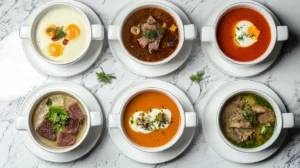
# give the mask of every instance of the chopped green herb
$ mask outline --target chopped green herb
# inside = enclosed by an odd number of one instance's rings
[[[53,106],[52,105],[52,101],[49,97],[46,103],[47,107]]]
[[[159,29],[152,29],[148,30],[143,33],[143,36],[149,39],[155,39],[160,35],[164,33],[164,30],[161,28],[157,28]]]
[[[54,39],[59,39],[63,38],[68,34],[63,31],[63,25],[57,32],[56,30],[56,34],[51,38]]]
[[[235,28],[239,31],[241,29],[238,27]]]
[[[69,117],[67,112],[64,107],[60,106],[50,106],[49,111],[50,112],[46,113],[46,116],[48,119],[53,125],[53,129],[61,132],[66,124]]]
[[[116,77],[114,74],[106,74],[102,69],[102,72],[98,73],[96,73],[99,81],[100,82],[105,83],[103,84],[111,83],[112,80],[117,78]]]
[[[204,72],[202,71],[197,72],[195,75],[190,76],[190,80],[193,82],[200,84],[201,80],[202,81],[204,74]]]
[[[255,120],[255,115],[252,114],[248,112],[244,112],[243,115],[246,120],[250,122],[251,125],[253,125]]]

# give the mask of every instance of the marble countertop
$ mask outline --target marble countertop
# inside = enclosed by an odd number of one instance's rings
[[[32,11],[49,0],[0,0],[0,167],[51,167],[128,167],[132,168],[139,167],[162,167],[166,168],[175,167],[266,167],[286,168],[300,167],[300,131],[296,129],[289,130],[288,135],[283,145],[278,152],[268,159],[259,163],[242,165],[230,162],[221,157],[211,149],[201,129],[189,147],[179,158],[172,161],[156,165],[146,165],[133,161],[121,153],[114,145],[108,134],[107,128],[103,133],[101,143],[86,157],[70,163],[58,164],[45,161],[32,154],[25,146],[15,126],[15,122],[21,105],[25,97],[36,87],[50,81],[70,81],[82,85],[92,92],[101,103],[103,111],[107,114],[114,96],[127,85],[135,81],[145,79],[145,77],[135,75],[127,71],[118,64],[112,55],[109,47],[106,48],[97,61],[89,70],[74,77],[58,78],[44,75],[36,71],[29,63],[24,56],[18,36],[18,28],[28,17]],[[276,91],[284,102],[288,110],[300,114],[300,45],[299,41],[300,35],[300,0],[259,0],[265,5],[275,12],[281,22],[290,28],[290,39],[285,44],[279,59],[274,65],[265,72],[257,76],[245,79],[263,83]],[[185,92],[193,103],[199,115],[204,106],[202,103],[214,89],[230,81],[239,80],[244,78],[229,77],[220,72],[210,65],[201,48],[198,38],[194,43],[192,54],[183,68],[167,76],[155,78],[172,83]],[[200,28],[211,9],[224,0],[175,0],[171,2],[182,8],[194,23]],[[89,6],[98,14],[105,26],[109,25],[114,16],[126,1],[122,0],[80,0]],[[101,71],[101,66],[107,73],[114,73],[118,77],[112,84],[104,85],[98,82],[95,73]],[[205,70],[205,77],[200,90],[198,85],[190,82],[189,76],[199,70]]]

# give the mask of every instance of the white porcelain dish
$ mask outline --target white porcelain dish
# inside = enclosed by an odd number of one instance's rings
[[[109,126],[108,130],[111,138],[115,145],[123,154],[132,159],[138,162],[149,164],[156,164],[168,161],[173,159],[180,155],[189,145],[193,138],[195,133],[196,127],[189,127],[185,129],[180,139],[171,147],[163,151],[159,152],[145,152],[138,149],[129,144],[123,135],[120,129],[110,128]],[[160,88],[165,90],[173,94],[182,106],[184,111],[194,111],[193,105],[191,103],[188,97],[179,89],[175,86],[169,83],[163,81],[157,80],[142,80],[129,85],[119,92],[115,97],[111,105],[111,110],[110,108],[109,114],[119,114],[125,101],[127,100],[129,96],[138,91],[143,89],[152,87],[156,88]],[[110,124],[108,120],[108,125]]]
[[[197,37],[197,33],[195,25],[191,24],[187,25],[183,25],[183,23],[179,15],[171,8],[161,3],[153,2],[145,2],[138,4],[138,5],[127,8],[128,12],[124,16],[122,20],[120,25],[110,25],[108,28],[108,39],[111,40],[117,40],[120,42],[121,46],[126,54],[132,59],[138,63],[151,66],[152,65],[162,65],[170,61],[175,57],[176,57],[183,46],[183,43],[187,40],[193,40]],[[177,24],[179,33],[179,40],[178,45],[176,49],[170,56],[163,60],[156,62],[148,62],[140,60],[130,54],[127,50],[123,42],[122,35],[122,31],[124,23],[129,16],[136,11],[145,8],[149,8],[151,7],[158,8],[163,10],[170,14],[175,20]]]
[[[218,16],[216,17],[215,22],[213,26],[205,26],[202,28],[202,32],[201,37],[202,42],[206,42],[213,43],[218,51],[222,58],[232,63],[239,65],[247,66],[251,66],[260,63],[266,59],[271,54],[274,49],[276,42],[280,41],[284,41],[288,39],[288,30],[287,26],[276,26],[275,22],[273,18],[269,12],[263,7],[262,6],[252,2],[238,2],[236,3],[232,3],[234,4],[228,6],[220,12]],[[217,29],[220,19],[230,11],[238,8],[249,8],[258,12],[264,16],[264,17],[267,21],[270,27],[271,35],[271,40],[269,46],[262,56],[252,61],[246,62],[237,61],[232,59],[224,54],[224,53],[220,48],[217,41]]]
[[[91,25],[89,20],[85,13],[79,8],[74,5],[70,3],[60,2],[56,2],[58,3],[48,3],[39,8],[39,9],[33,16],[32,21],[27,24],[29,25],[22,25],[19,30],[19,34],[21,39],[28,39],[31,43],[33,48],[37,55],[41,56],[40,57],[40,58],[49,63],[57,65],[69,65],[78,61],[84,56],[85,56],[91,44],[92,40],[103,40],[104,38],[104,29],[102,25],[100,24],[95,24]],[[67,61],[63,61],[63,62],[51,60],[42,54],[42,53],[39,48],[36,39],[36,28],[41,18],[49,11],[57,9],[58,8],[63,8],[68,9],[74,11],[76,11],[76,14],[80,15],[84,23],[86,28],[86,32],[87,36],[86,36],[88,44],[83,48],[81,53],[73,59]]]
[[[275,45],[274,49],[270,55],[263,61],[255,65],[251,66],[241,66],[228,61],[221,56],[216,47],[213,43],[203,42],[201,42],[202,47],[205,55],[213,66],[221,72],[228,75],[238,77],[248,77],[257,75],[268,69],[275,61],[279,55],[282,47],[283,42],[277,42]],[[226,0],[228,1],[221,2],[220,5],[216,6],[211,12],[208,16],[206,21],[205,21],[204,25],[209,26],[214,26],[216,19],[220,13],[222,11],[227,7],[236,3],[241,2],[250,2],[260,6],[270,13],[274,20],[276,25],[279,26],[281,25],[279,21],[273,13],[267,8],[259,3],[253,1],[247,0]]]
[[[53,76],[62,77],[67,77],[76,75],[86,70],[93,65],[93,64],[97,59],[101,52],[104,44],[104,40],[92,40],[89,48],[84,56],[78,61],[70,65],[57,65],[44,61],[36,52],[31,43],[29,39],[21,39],[21,44],[25,55],[27,59],[35,69],[45,74]],[[81,9],[85,13],[89,20],[90,24],[97,24],[102,25],[101,21],[95,12],[87,6],[79,2],[71,0],[55,0],[45,4],[33,11],[33,12],[29,17],[27,22],[28,26],[34,19],[37,14],[46,6],[57,3],[68,3],[73,5]]]
[[[265,93],[269,95],[276,103],[280,109],[281,112],[286,112],[285,105],[275,92],[268,87],[262,84],[256,82],[240,80],[241,81],[236,81],[230,82],[218,88],[214,91],[207,95],[207,99],[203,102],[205,106],[202,112],[202,119],[201,117],[203,129],[206,138],[209,144],[214,150],[217,153],[224,158],[234,162],[241,163],[253,163],[261,161],[266,159],[275,153],[280,147],[283,143],[287,134],[287,130],[285,129],[282,130],[278,138],[270,147],[258,152],[242,152],[235,149],[228,145],[219,134],[219,130],[217,121],[218,113],[220,106],[227,97],[231,94],[240,90],[247,89],[252,89],[260,91]]]
[[[290,128],[294,127],[294,114],[292,113],[288,113],[285,111],[282,112],[276,102],[269,95],[262,91],[254,89],[248,88],[250,89],[243,89],[230,93],[223,101],[219,107],[218,113],[216,118],[218,126],[218,130],[219,134],[227,144],[228,145],[234,149],[235,149],[242,152],[259,152],[264,150],[271,146],[276,141],[283,130],[283,129]],[[222,110],[225,104],[233,97],[239,94],[243,94],[244,93],[252,93],[258,95],[262,97],[270,103],[274,110],[275,115],[276,117],[276,121],[275,128],[273,134],[269,140],[260,146],[259,147],[251,148],[242,148],[235,145],[230,142],[225,136],[222,132],[221,126],[220,123],[220,118]]]
[[[74,149],[68,152],[62,153],[55,153],[47,151],[38,146],[33,140],[30,136],[28,132],[24,131],[19,132],[21,137],[22,137],[23,141],[27,148],[29,150],[38,157],[47,161],[56,162],[60,163],[73,161],[87,154],[96,144],[99,139],[103,129],[103,125],[91,127],[86,137],[80,145]],[[104,121],[103,116],[100,105],[95,97],[87,90],[81,86],[73,83],[67,82],[51,82],[43,85],[35,89],[29,94],[23,102],[20,111],[19,115],[22,116],[28,115],[28,113],[34,101],[38,99],[41,95],[43,93],[49,92],[55,90],[62,90],[72,92],[82,99],[83,102],[86,106],[89,111],[98,111],[100,115],[101,123],[105,122]]]
[[[122,106],[122,107],[119,112],[120,113],[113,113],[109,114],[108,119],[108,127],[111,128],[115,128],[119,129],[122,133],[124,138],[126,139],[128,143],[137,149],[138,149],[145,152],[160,152],[172,147],[181,137],[185,129],[185,128],[192,127],[196,127],[197,125],[197,117],[195,112],[185,112],[182,106],[179,102],[176,97],[172,95],[173,94],[163,89],[152,87],[149,88],[145,88],[132,93],[133,94],[129,95],[127,99]],[[149,148],[141,146],[130,140],[130,138],[126,135],[125,130],[123,127],[124,126],[123,119],[125,109],[128,103],[136,96],[141,93],[146,91],[153,91],[160,92],[166,95],[172,99],[174,101],[178,108],[180,113],[180,126],[176,134],[169,142],[162,146],[158,147]]]
[[[138,75],[150,77],[157,77],[166,75],[172,73],[184,64],[188,58],[191,52],[193,45],[193,41],[185,41],[181,49],[178,54],[178,57],[176,57],[167,63],[162,65],[152,66],[141,64],[135,61],[129,57],[122,47],[120,42],[117,40],[109,40],[109,45],[111,49],[113,55],[116,59],[124,68],[133,73]],[[186,25],[192,24],[187,16],[180,8],[173,4],[167,1],[155,0],[146,0],[142,1],[131,1],[125,4],[118,12],[112,21],[110,25],[120,25],[126,13],[129,13],[132,8],[141,4],[151,2],[159,3],[163,5],[167,6],[172,9],[178,14],[181,19],[183,24]]]
[[[35,101],[34,100],[30,106],[29,112],[28,110],[26,114],[26,115],[19,116],[16,121],[17,127],[18,130],[23,131],[27,131],[29,135],[37,146],[49,152],[56,153],[63,153],[68,152],[75,149],[77,147],[84,141],[88,134],[91,127],[99,126],[103,125],[102,120],[102,116],[100,115],[100,111],[96,112],[90,111],[85,104],[81,98],[72,92],[67,90],[52,90],[50,91],[42,92]],[[33,128],[32,121],[32,116],[38,104],[46,97],[56,93],[61,93],[69,95],[75,98],[82,106],[87,115],[86,116],[86,127],[85,131],[80,139],[73,145],[69,147],[61,148],[51,148],[47,146],[42,144],[35,135],[35,128]]]

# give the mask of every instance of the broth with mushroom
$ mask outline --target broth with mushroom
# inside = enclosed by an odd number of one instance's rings
[[[74,145],[82,136],[84,134],[86,127],[86,113],[84,109],[80,103],[73,97],[67,94],[59,92],[60,93],[54,93],[44,98],[36,107],[33,113],[32,118],[32,128],[33,126],[35,136],[40,143],[48,147],[53,148],[63,148]]]
[[[179,35],[177,23],[176,23],[174,18],[167,12],[161,9],[157,8],[144,8],[134,12],[130,15],[128,17],[124,23],[122,30],[122,39],[125,46],[128,52],[133,56],[138,59],[142,61],[151,62],[155,62],[163,60],[171,55],[176,49],[179,42]]]
[[[246,148],[254,148],[262,145],[270,139],[273,134],[274,129],[276,125],[276,117],[273,109],[269,102],[260,96],[252,93],[243,93],[235,96],[228,101],[226,103],[223,107],[221,113],[220,123],[222,131],[224,135],[230,142],[239,147]]]

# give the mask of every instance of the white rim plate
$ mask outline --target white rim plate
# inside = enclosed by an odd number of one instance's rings
[[[125,52],[121,46],[120,42],[116,40],[109,40],[109,45],[111,49],[113,55],[118,61],[122,66],[122,67],[131,72],[138,75],[150,77],[156,77],[163,76],[169,74],[173,72],[183,65],[186,61],[190,54],[193,46],[193,41],[184,41],[182,48],[178,54],[169,62],[165,64],[156,66],[149,66],[138,63],[129,57]],[[119,25],[125,13],[133,6],[147,2],[151,2],[160,3],[166,5],[174,10],[181,18],[184,25],[191,23],[185,13],[177,6],[167,1],[155,0],[145,0],[141,1],[137,0],[132,0],[124,5],[118,12],[112,21],[110,25]]]
[[[98,140],[102,132],[103,126],[91,127],[89,132],[86,138],[82,143],[82,144],[73,150],[69,152],[63,153],[52,153],[42,149],[35,144],[29,135],[28,131],[20,131],[20,134],[24,137],[23,141],[27,148],[34,154],[42,159],[53,162],[58,162],[60,163],[73,161],[85,155],[94,147]],[[21,116],[27,115],[33,102],[37,99],[40,94],[48,91],[59,90],[64,90],[69,91],[81,98],[86,105],[90,111],[99,111],[101,114],[102,121],[104,120],[101,108],[96,98],[87,90],[83,87],[79,85],[69,82],[64,82],[53,82],[47,83],[37,88],[28,95],[21,106],[20,113]]]
[[[269,57],[262,62],[258,64],[252,66],[246,67],[236,65],[224,59],[218,52],[215,45],[212,43],[201,42],[202,47],[205,54],[212,65],[221,72],[231,76],[240,77],[248,77],[257,75],[267,69],[273,64],[280,53],[282,46],[283,42],[277,42],[272,52]],[[230,0],[222,2],[219,6],[218,6],[212,10],[212,11],[208,16],[206,21],[204,25],[207,26],[213,26],[215,22],[216,18],[222,10],[231,5],[235,3],[242,2],[248,2],[256,4],[262,7],[268,11],[272,16],[273,17],[276,24],[277,25],[281,25],[279,21],[275,15],[267,8],[261,4],[257,2],[246,0]]]
[[[56,65],[48,63],[41,58],[37,55],[32,46],[30,41],[26,39],[21,39],[21,42],[24,53],[28,60],[34,68],[41,72],[52,76],[63,77],[67,77],[76,75],[88,69],[97,59],[102,50],[104,41],[102,40],[96,41],[98,40],[92,40],[89,48],[85,55],[78,62],[68,65]],[[33,12],[30,16],[27,22],[28,24],[32,23],[34,16],[47,5],[56,3],[60,2],[64,2],[69,3],[76,6],[82,10],[87,16],[91,24],[102,24],[96,13],[91,9],[87,6],[81,3],[76,1],[66,0],[55,0],[57,1],[52,1],[45,4],[40,7]]]
[[[130,145],[123,136],[120,129],[116,128],[108,128],[110,136],[114,143],[117,148],[125,155],[135,161],[148,164],[156,164],[168,161],[173,159],[180,155],[189,145],[193,138],[195,133],[196,127],[192,128],[185,128],[185,129],[181,137],[175,145],[168,149],[161,152],[154,153],[144,152],[137,149]],[[182,106],[185,111],[194,111],[193,106],[189,99],[180,89],[173,85],[169,83],[163,81],[157,80],[143,80],[132,84],[126,87],[118,93],[111,105],[110,113],[120,113],[123,104],[127,97],[138,90],[151,87],[155,87],[163,89],[171,93],[178,99]]]
[[[280,147],[284,141],[287,133],[286,129],[282,131],[279,137],[272,146],[262,151],[254,153],[248,153],[240,152],[232,148],[228,145],[226,143],[219,134],[217,126],[217,115],[219,106],[228,95],[233,92],[236,91],[249,88],[258,90],[266,93],[273,98],[278,105],[282,112],[287,112],[284,104],[278,95],[272,90],[268,87],[260,83],[255,82],[251,81],[246,81],[242,80],[238,81],[230,82],[222,86],[216,90],[208,100],[202,114],[202,122],[203,130],[207,140],[210,145],[214,150],[216,152],[221,156],[231,161],[241,163],[253,163],[258,162],[264,160],[274,154]]]

